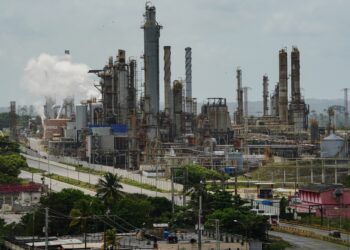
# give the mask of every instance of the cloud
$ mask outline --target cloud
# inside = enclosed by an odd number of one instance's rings
[[[24,76],[21,84],[32,96],[41,97],[47,96],[56,98],[59,101],[69,96],[74,98],[79,101],[79,100],[98,96],[98,92],[94,87],[92,83],[92,78],[88,73],[89,67],[84,64],[73,63],[70,56],[56,56],[43,53],[37,57],[29,60],[24,70]]]
[[[288,12],[275,12],[271,17],[266,23],[262,30],[266,32],[285,35],[291,35],[289,34],[298,35],[318,35],[327,32],[327,26],[319,21],[313,20],[309,17],[305,17],[304,15]]]

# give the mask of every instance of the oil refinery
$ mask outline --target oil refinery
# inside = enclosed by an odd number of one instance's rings
[[[199,106],[197,102],[196,93],[192,91],[192,50],[190,46],[183,49],[183,66],[185,79],[173,79],[172,74],[172,47],[167,45],[161,46],[159,41],[163,27],[157,19],[155,6],[146,3],[143,23],[141,27],[144,37],[144,53],[138,61],[134,55],[127,55],[127,50],[119,49],[115,57],[110,55],[106,64],[98,69],[91,69],[87,72],[95,76],[100,80],[95,85],[101,97],[82,100],[67,96],[60,105],[51,97],[46,97],[42,127],[42,142],[49,155],[71,157],[93,164],[101,164],[131,170],[161,171],[169,174],[172,167],[187,164],[198,164],[229,173],[245,173],[253,166],[260,166],[265,162],[277,157],[287,160],[305,157],[348,157],[348,137],[346,132],[336,134],[335,125],[333,121],[334,109],[329,108],[329,121],[326,127],[321,127],[316,119],[309,119],[309,106],[302,95],[302,80],[300,76],[301,54],[297,46],[292,46],[289,57],[288,48],[283,48],[278,51],[278,81],[271,92],[269,88],[272,77],[267,74],[262,75],[262,100],[261,115],[248,115],[248,96],[250,88],[243,82],[244,70],[240,67],[232,65],[232,80],[231,99],[211,96]],[[163,53],[164,76],[162,84],[160,79],[160,53]],[[345,116],[344,121],[348,121],[347,100],[347,89],[345,89]],[[16,119],[11,119],[11,133],[15,138]],[[160,83],[164,92],[164,99],[160,100]],[[236,102],[235,110],[230,110],[229,102]],[[28,141],[29,146],[37,151],[30,137]],[[10,115],[16,112],[12,102]],[[333,149],[333,144],[340,144],[337,149]]]

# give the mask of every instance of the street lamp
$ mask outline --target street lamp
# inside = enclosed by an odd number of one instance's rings
[[[244,228],[245,232],[245,239],[246,237],[245,247],[247,250],[247,245],[248,241],[247,236],[247,227],[241,222],[235,219],[236,220],[233,220],[234,223],[238,223],[239,224]]]

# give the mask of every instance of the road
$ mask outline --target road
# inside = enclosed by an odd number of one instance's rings
[[[307,231],[310,231],[318,235],[329,236],[329,230],[325,230],[314,228],[292,224],[284,223],[280,222],[280,226],[283,226],[296,228]],[[341,235],[341,239],[345,241],[349,241],[350,240],[350,236],[347,234],[342,233]]]
[[[82,188],[72,185],[52,179],[45,177],[45,182],[49,187],[51,186],[52,191],[59,192],[63,189],[68,188],[72,188],[80,190],[86,194],[94,196],[96,193],[93,191],[86,189]],[[19,176],[20,178],[29,179],[33,179],[34,182],[41,183],[41,174],[33,174],[29,172],[25,171],[21,171],[20,175]]]
[[[295,250],[301,249],[304,250],[346,250],[349,248],[348,247],[328,242],[315,239],[298,236],[290,234],[272,231],[270,231],[268,235],[280,237],[284,240],[290,243],[293,247],[288,248],[286,249]]]
[[[67,177],[78,180],[92,184],[97,184],[101,176],[77,171],[73,170],[72,167],[64,164],[60,164],[60,166],[55,166],[57,165],[50,164],[50,161],[43,163],[43,162],[30,159],[27,159],[28,166],[34,168],[39,169],[65,177]],[[164,193],[148,190],[142,188],[129,185],[122,183],[120,184],[123,186],[122,191],[128,193],[133,193],[144,194],[148,196],[155,197],[164,197],[171,201],[171,193]],[[182,196],[175,195],[175,204],[182,205]],[[81,189],[73,185],[65,184],[70,186],[70,188],[74,188]],[[41,183],[41,175],[39,174],[40,178],[36,181]],[[56,184],[63,182],[55,181]],[[48,180],[45,184],[49,184]],[[90,192],[90,190],[84,189]],[[51,188],[56,191],[53,187]],[[31,179],[31,172],[30,177]]]

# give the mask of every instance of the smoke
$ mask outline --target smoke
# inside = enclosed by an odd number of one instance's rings
[[[98,97],[99,93],[93,85],[93,79],[90,73],[88,74],[89,67],[84,64],[72,63],[70,55],[60,56],[56,56],[43,53],[36,58],[33,58],[29,60],[24,70],[24,76],[22,81],[22,85],[29,93],[35,97],[51,97],[56,99],[56,103],[62,103],[62,100],[67,97],[74,97],[76,103],[83,99],[94,97]]]

